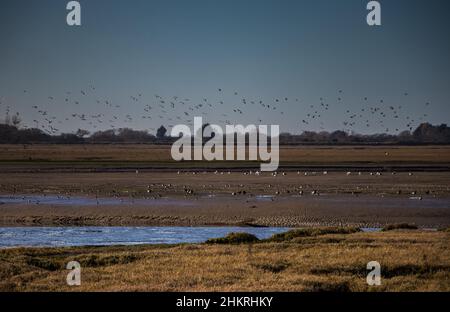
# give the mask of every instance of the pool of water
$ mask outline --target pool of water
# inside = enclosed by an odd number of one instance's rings
[[[25,246],[32,247],[83,246],[87,245],[94,246],[123,245],[154,244],[200,243],[210,238],[216,238],[225,236],[229,233],[234,232],[244,232],[253,234],[262,239],[267,238],[276,233],[285,232],[288,228],[263,227],[259,228],[249,227],[0,227],[0,248]]]
[[[188,200],[165,198],[166,197],[156,198],[140,198],[136,199],[130,198],[104,197],[92,197],[51,195],[0,195],[0,204],[19,204],[40,205],[38,204],[47,205],[58,205],[81,206],[88,206],[103,205],[107,206],[124,205],[143,205],[147,204],[170,205],[174,205],[189,206],[194,204]]]
[[[359,206],[379,208],[437,208],[450,209],[450,197],[445,197],[437,198],[429,196],[428,197],[384,196],[386,197],[372,195],[362,196],[354,196],[347,194],[322,194],[319,196],[304,196],[296,195],[279,197],[272,195],[257,195],[253,197],[244,197],[250,200],[254,200],[258,202],[271,201],[275,200],[290,201],[294,200],[306,204],[329,205],[333,207],[350,206]],[[176,197],[142,198],[120,197],[106,197],[72,196],[52,195],[0,195],[0,206],[5,204],[14,205],[18,204],[25,205],[82,206],[166,206],[193,207],[197,205],[196,200]],[[200,200],[242,200],[243,197],[239,197],[228,195],[207,194],[199,197]]]

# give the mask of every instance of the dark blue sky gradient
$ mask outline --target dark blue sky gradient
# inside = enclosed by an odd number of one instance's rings
[[[213,106],[200,109],[206,121],[219,123],[223,118],[235,123],[280,124],[281,130],[296,133],[306,130],[329,130],[344,129],[367,133],[404,130],[412,118],[415,127],[422,121],[447,124],[450,114],[450,2],[446,0],[415,1],[411,0],[382,1],[382,27],[369,27],[366,23],[366,0],[311,0],[307,1],[269,0],[160,0],[88,0],[82,1],[82,27],[66,26],[66,1],[46,0],[1,0],[0,8],[0,116],[4,116],[8,106],[11,113],[19,112],[27,125],[34,126],[33,120],[43,118],[31,107],[36,105],[61,122],[57,128],[61,131],[72,131],[82,127],[91,130],[108,129],[110,122],[95,125],[75,118],[63,119],[74,114],[105,114],[104,121],[118,115],[115,126],[151,130],[162,124],[186,123],[190,118],[182,114],[187,108],[182,106],[158,108],[154,95],[159,94],[168,100],[173,96],[192,99],[190,105],[201,103],[205,97]],[[277,105],[276,111],[249,104],[243,106],[241,98]],[[321,99],[329,108],[307,124],[300,122],[320,108]],[[370,107],[377,107],[388,114],[380,125],[379,117],[367,113]],[[353,112],[362,115],[351,129],[343,124]],[[145,104],[153,106],[152,119],[142,119]],[[110,108],[95,102],[100,98],[122,107]],[[400,107],[397,119],[389,111],[390,106]],[[83,97],[79,90],[88,90],[91,84],[96,88]],[[72,91],[69,102],[64,101],[66,91]],[[142,94],[137,103],[129,97]],[[232,112],[239,107],[244,113]],[[288,101],[273,102],[287,97]],[[123,117],[129,113],[131,120]]]

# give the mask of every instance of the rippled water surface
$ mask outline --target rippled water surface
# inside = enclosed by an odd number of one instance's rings
[[[263,227],[259,228],[247,227],[0,227],[0,247],[37,246],[75,246],[94,245],[98,246],[107,245],[122,245],[155,244],[198,243],[203,242],[210,238],[222,237],[231,232],[245,232],[253,234],[262,239],[267,238],[276,233],[287,231],[287,228],[283,228]]]

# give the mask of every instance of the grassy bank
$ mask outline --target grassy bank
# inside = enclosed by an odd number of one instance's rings
[[[167,246],[136,246],[57,248],[30,248],[0,250],[0,290],[5,291],[450,291],[450,255],[448,231],[430,232],[414,230],[397,230],[374,233],[364,233],[353,231],[330,231],[334,234],[316,230],[310,233],[298,232],[271,240],[255,242],[250,238],[217,244],[214,240],[208,244],[194,244]],[[78,287],[68,287],[65,281],[68,271],[63,268],[71,260],[79,261],[82,267],[82,285]],[[381,265],[382,285],[376,287],[366,285],[367,266],[369,261],[378,261]]]

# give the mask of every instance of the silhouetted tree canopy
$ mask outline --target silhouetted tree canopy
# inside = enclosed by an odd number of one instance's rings
[[[159,139],[164,139],[166,136],[167,130],[163,125],[161,126],[157,129],[156,137]]]
[[[166,136],[168,130],[163,126],[157,129],[156,136],[145,131],[135,130],[129,128],[115,129],[93,132],[89,137],[89,131],[85,130],[79,129],[73,134],[67,134],[51,135],[40,129],[33,128],[21,129],[17,126],[12,124],[11,118],[8,118],[9,124],[0,124],[0,144],[18,144],[41,143],[73,144],[86,143],[137,143],[170,144],[179,138],[171,137]],[[403,131],[397,135],[385,134],[374,134],[370,135],[350,134],[340,130],[332,132],[320,132],[306,131],[297,135],[286,133],[280,133],[280,144],[285,145],[318,144],[339,144],[343,145],[348,144],[450,144],[450,128],[445,124],[434,126],[428,123],[423,123],[416,128],[412,133],[408,131]]]

